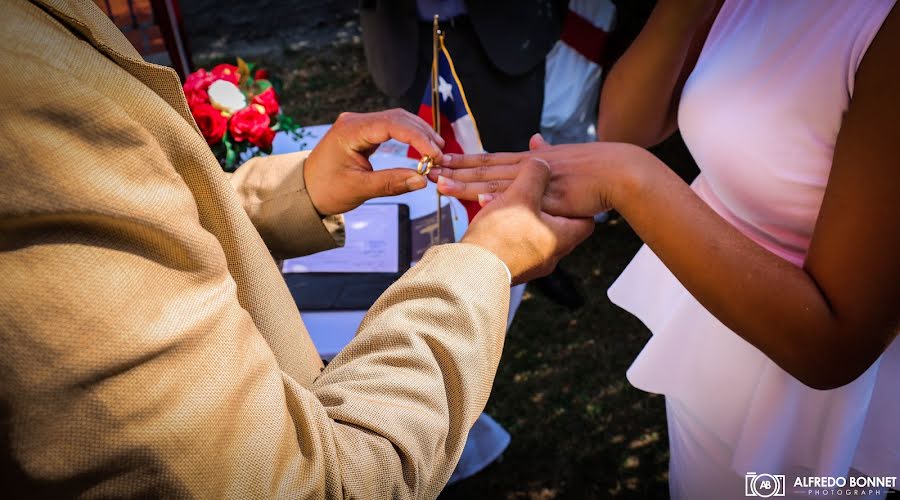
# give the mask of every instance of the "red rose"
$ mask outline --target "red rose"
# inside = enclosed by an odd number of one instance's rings
[[[267,128],[263,129],[259,136],[255,137],[251,137],[251,143],[257,146],[265,152],[270,153],[272,149],[272,143],[276,132],[270,128],[266,127]]]
[[[257,146],[259,142],[265,142],[264,136],[268,134],[270,122],[270,117],[265,113],[265,108],[260,105],[250,105],[238,111],[231,116],[229,129],[235,141],[249,141]],[[271,138],[268,143],[271,144]]]
[[[238,67],[230,64],[221,64],[214,67],[211,72],[214,80],[225,80],[237,85],[239,84],[240,78]]]
[[[209,145],[214,145],[221,141],[226,131],[228,123],[228,119],[219,111],[207,103],[201,103],[191,108],[191,112],[204,137]]]
[[[183,86],[185,92],[200,90],[205,91],[216,78],[204,69],[199,69],[188,76]]]
[[[207,72],[203,68],[189,75],[184,83],[183,88],[189,107],[193,107],[200,104],[209,103],[208,95],[206,91],[214,79],[213,75]]]
[[[279,110],[279,105],[276,94],[273,88],[270,87],[263,92],[253,97],[251,104],[258,104],[264,107],[267,113],[270,117],[276,115]]]
[[[268,79],[269,75],[268,71],[264,69],[258,69],[254,74],[254,79],[257,80],[264,80]]]
[[[204,104],[210,104],[209,97],[206,91],[197,89],[191,91],[185,90],[185,96],[187,100],[188,104],[190,108]]]

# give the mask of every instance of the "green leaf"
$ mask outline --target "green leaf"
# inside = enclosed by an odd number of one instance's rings
[[[293,118],[283,113],[278,116],[278,122],[280,129],[288,132],[292,132],[296,131],[300,127]]]
[[[238,156],[233,146],[232,142],[230,138],[223,138],[226,148],[225,160],[225,164],[226,170],[230,171],[233,170],[236,161]]]
[[[239,87],[248,99],[252,99],[252,95],[255,95],[254,88],[255,83],[252,77],[248,77],[247,79],[243,81]]]
[[[265,79],[260,79],[262,80],[257,80],[253,83],[258,91],[255,93],[259,94],[263,92],[269,88],[273,86],[271,82]]]

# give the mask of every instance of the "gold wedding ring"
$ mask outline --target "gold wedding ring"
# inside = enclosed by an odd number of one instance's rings
[[[417,173],[421,175],[427,175],[435,163],[433,159],[429,156],[425,155],[418,161],[417,168]]]

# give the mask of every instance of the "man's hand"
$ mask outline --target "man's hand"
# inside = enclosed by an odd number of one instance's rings
[[[418,117],[400,109],[386,111],[366,114],[342,113],[331,128],[309,155],[304,167],[304,177],[308,193],[315,208],[323,216],[347,212],[373,198],[396,195],[420,189],[427,185],[427,180],[408,167],[374,171],[368,159],[380,144],[392,138],[411,145],[423,154],[438,158],[445,141]]]
[[[431,170],[428,178],[438,183],[438,189],[442,194],[466,200],[477,200],[484,203],[511,186],[526,159],[537,158],[548,162],[552,174],[550,182],[543,196],[542,209],[550,214],[572,217],[591,217],[599,212],[613,208],[623,196],[641,182],[645,164],[654,158],[644,149],[628,144],[602,142],[553,146],[546,144],[538,133],[531,138],[529,152],[461,155],[443,155],[439,167]]]
[[[550,180],[550,170],[546,162],[538,159],[525,159],[518,166],[517,175],[506,190],[495,195],[492,201],[481,210],[471,223],[461,242],[478,245],[497,255],[509,268],[515,285],[547,274],[553,270],[560,259],[571,251],[592,233],[594,226],[593,220],[589,218],[573,219],[548,215],[541,211],[541,201]]]

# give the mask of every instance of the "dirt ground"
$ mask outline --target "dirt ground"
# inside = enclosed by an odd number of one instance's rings
[[[625,378],[625,371],[651,334],[637,319],[610,303],[605,292],[640,246],[640,240],[623,220],[614,216],[610,222],[599,225],[593,236],[562,263],[577,278],[589,304],[576,312],[560,308],[537,293],[527,293],[509,335],[487,410],[512,434],[512,442],[502,459],[479,474],[444,491],[443,498],[611,498],[666,499],[668,448],[663,398],[634,389]],[[186,26],[196,65],[203,66],[239,56],[259,62],[284,80],[282,103],[286,111],[306,125],[331,122],[342,111],[370,111],[386,108],[388,99],[377,90],[366,72],[354,0],[307,0],[302,2],[182,0]],[[660,154],[676,164],[690,162],[682,154],[668,154],[669,145]]]

